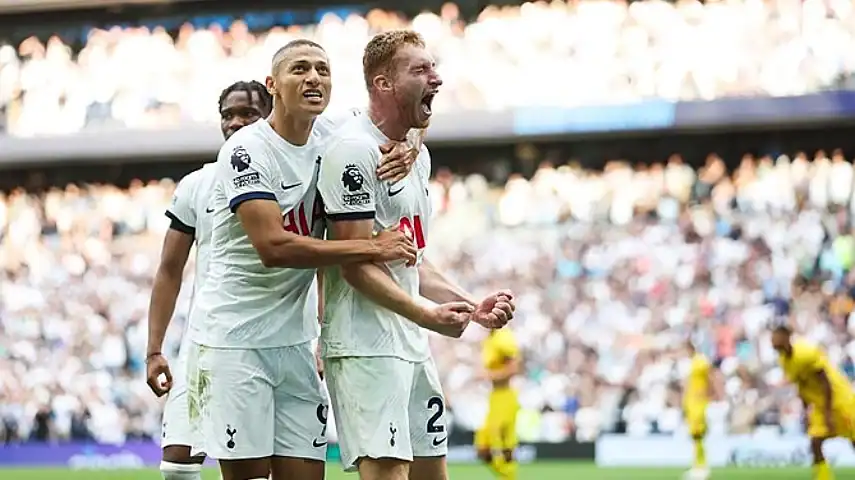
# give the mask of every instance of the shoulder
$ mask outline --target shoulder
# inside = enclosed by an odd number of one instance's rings
[[[816,345],[811,343],[805,342],[799,342],[793,345],[793,355],[796,359],[801,360],[809,360],[814,359],[822,355],[820,348]]]
[[[705,370],[709,368],[710,364],[707,358],[703,355],[698,354],[694,356],[692,363],[692,367],[697,370]]]
[[[202,173],[203,167],[193,171],[184,176],[178,183],[175,191],[177,195],[195,191],[197,186],[198,185],[203,174]]]
[[[254,161],[260,160],[267,157],[267,149],[265,145],[264,139],[260,131],[260,124],[265,121],[261,120],[257,122],[241,129],[224,142],[219,152],[218,161],[232,162],[235,169],[241,168],[245,169]]]
[[[366,133],[357,130],[347,129],[337,131],[327,146],[325,160],[329,157],[336,163],[343,161],[350,163],[357,163],[375,161],[379,160],[381,156],[380,150],[377,142]]]
[[[334,113],[321,115],[315,121],[314,128],[318,129],[321,133],[330,133],[343,126],[351,120],[362,115],[362,110],[357,108],[352,108]]]

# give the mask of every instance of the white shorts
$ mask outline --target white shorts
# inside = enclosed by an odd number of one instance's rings
[[[213,348],[194,344],[188,359],[188,403],[191,425],[200,434],[201,444],[194,445],[193,454],[204,453],[214,459],[233,460],[280,456],[325,461],[327,448],[326,429],[329,403],[318,374],[310,341],[296,346],[262,349],[229,349]]]
[[[190,424],[188,412],[186,370],[186,355],[182,350],[172,371],[173,379],[173,385],[167,397],[164,407],[162,422],[161,448],[165,448],[169,446],[193,446],[199,443]]]
[[[410,461],[415,457],[438,457],[447,455],[447,432],[444,398],[438,374],[432,358],[420,363],[415,363],[391,357],[345,357],[325,359],[325,374],[333,407],[343,465],[346,471],[354,471],[359,458],[393,458]]]

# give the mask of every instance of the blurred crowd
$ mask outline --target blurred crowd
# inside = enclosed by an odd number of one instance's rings
[[[722,358],[722,396],[710,410],[712,432],[741,432],[763,427],[800,432],[801,405],[783,380],[768,342],[768,321],[789,317],[801,335],[825,345],[833,362],[852,375],[855,353],[850,316],[855,308],[855,240],[852,235],[853,166],[838,152],[816,152],[814,156],[744,157],[736,170],[728,171],[722,159],[712,155],[701,169],[692,169],[675,156],[662,163],[639,167],[611,161],[602,171],[587,171],[573,164],[542,164],[530,179],[512,175],[503,186],[478,175],[460,177],[438,169],[431,187],[435,213],[427,255],[473,293],[511,287],[518,298],[518,315],[512,326],[524,351],[525,372],[514,381],[521,394],[520,437],[524,440],[589,440],[608,430],[638,435],[682,432],[679,388],[689,360],[682,346],[690,338],[708,356]],[[36,195],[19,189],[0,199],[0,439],[92,439],[109,442],[159,437],[161,403],[145,385],[143,364],[148,296],[167,222],[163,214],[175,185],[170,179],[120,189],[109,185],[70,186]],[[486,414],[488,386],[480,362],[480,344],[485,332],[474,326],[458,341],[433,336],[432,343],[456,428],[475,429]],[[166,345],[172,361],[185,323],[193,271],[190,267]]]
[[[434,112],[474,109],[493,111],[521,106],[571,106],[620,103],[648,98],[677,100],[706,99],[738,95],[797,95],[837,86],[855,71],[855,13],[852,0],[736,0],[696,1],[553,1],[502,7],[487,7],[475,18],[465,22],[454,4],[446,4],[439,13],[423,13],[410,20],[397,13],[377,10],[341,18],[329,13],[316,25],[282,26],[263,32],[251,32],[243,22],[197,30],[186,24],[177,32],[144,28],[93,29],[78,52],[55,36],[44,43],[33,36],[16,46],[0,45],[0,128],[19,136],[69,133],[96,127],[173,128],[189,121],[216,121],[216,111],[210,107],[223,85],[249,78],[262,79],[267,74],[273,52],[293,38],[307,37],[322,43],[331,58],[334,82],[333,109],[365,104],[366,96],[361,73],[361,50],[372,34],[389,28],[412,27],[424,35],[446,83],[434,106]]]

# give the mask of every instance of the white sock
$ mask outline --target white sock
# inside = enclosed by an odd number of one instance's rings
[[[181,464],[163,461],[160,463],[160,470],[164,480],[201,480],[201,465],[197,464]]]

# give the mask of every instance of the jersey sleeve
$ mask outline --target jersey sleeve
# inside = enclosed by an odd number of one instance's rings
[[[824,370],[824,358],[820,349],[814,346],[806,346],[801,350],[800,355],[799,363],[805,374],[806,373],[813,373]]]
[[[496,343],[497,349],[503,358],[517,358],[519,355],[519,348],[515,339],[511,333],[500,330],[500,333]]]
[[[221,187],[230,210],[234,213],[240,204],[247,201],[258,199],[276,201],[274,172],[276,167],[274,161],[263,148],[249,143],[227,143],[219,152],[216,169],[217,182]]]
[[[198,170],[184,177],[178,184],[173,195],[171,204],[166,210],[165,215],[171,220],[170,227],[172,229],[195,237],[196,232],[197,214],[194,204],[195,192],[198,181]]]
[[[324,202],[327,218],[333,221],[342,220],[355,220],[374,219],[376,210],[376,194],[380,192],[375,170],[380,156],[379,148],[358,140],[344,140],[331,146],[322,159],[318,185],[318,189]]]

